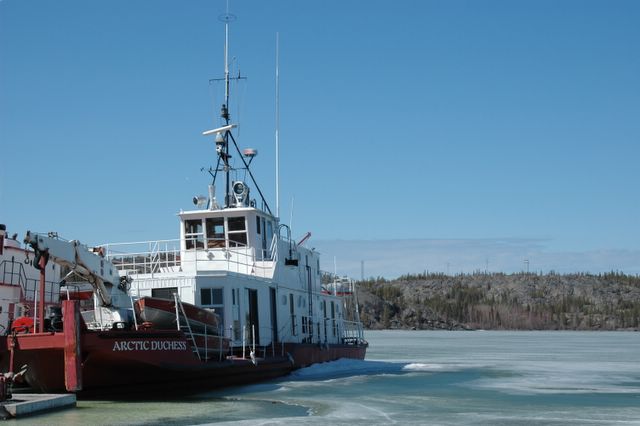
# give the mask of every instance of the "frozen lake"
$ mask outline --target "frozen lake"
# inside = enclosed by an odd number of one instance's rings
[[[80,401],[77,409],[30,418],[31,424],[213,424],[264,425],[293,424],[326,425],[416,424],[453,425],[535,425],[640,424],[640,332],[519,332],[497,331],[454,332],[442,331],[374,331],[365,334],[371,345],[365,361],[344,360],[309,367],[277,381],[223,390],[186,398],[177,398],[159,402],[134,402]]]

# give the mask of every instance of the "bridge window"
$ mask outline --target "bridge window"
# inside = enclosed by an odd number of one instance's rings
[[[247,235],[246,231],[245,216],[239,217],[229,217],[227,220],[228,231],[229,247],[243,247],[247,245]]]
[[[206,219],[207,248],[225,248],[224,218],[220,217],[221,218],[210,218]]]
[[[186,249],[191,249],[204,248],[204,238],[202,222],[201,220],[186,220],[185,223],[185,231]]]

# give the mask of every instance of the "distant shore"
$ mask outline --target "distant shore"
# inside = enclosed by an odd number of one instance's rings
[[[512,274],[490,273],[463,274],[452,276],[428,273],[402,276],[395,280],[371,279],[359,282],[358,293],[361,318],[366,329],[443,330],[583,330],[640,331],[640,277],[613,272],[598,275],[585,273],[561,274],[550,273],[542,275],[527,273]]]

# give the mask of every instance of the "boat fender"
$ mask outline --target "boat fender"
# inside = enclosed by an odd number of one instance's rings
[[[257,360],[255,356],[255,354],[252,350],[250,353],[250,357],[253,364],[257,366]]]
[[[287,355],[291,364],[294,365],[295,363],[294,359],[290,353],[288,352],[287,351]]]

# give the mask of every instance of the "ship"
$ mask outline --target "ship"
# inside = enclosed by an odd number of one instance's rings
[[[24,241],[34,254],[33,264],[38,268],[42,284],[46,281],[51,263],[80,279],[58,288],[59,306],[45,306],[43,295],[33,315],[32,327],[10,328],[0,345],[5,372],[23,371],[27,385],[40,392],[74,392],[81,396],[108,396],[112,398],[133,394],[145,397],[158,393],[192,392],[271,379],[312,364],[346,358],[365,359],[367,347],[353,291],[343,292],[332,277],[320,269],[320,253],[306,245],[311,233],[298,240],[270,207],[250,168],[258,150],[240,148],[233,133],[237,127],[229,113],[230,89],[228,26],[234,16],[227,14],[222,17],[225,27],[225,94],[218,127],[205,132],[216,165],[209,168],[208,196],[192,197],[193,208],[178,212],[178,239],[125,243],[110,243],[91,248],[75,240],[67,241],[54,234],[27,233]],[[216,185],[223,187],[223,195],[218,203]]]

